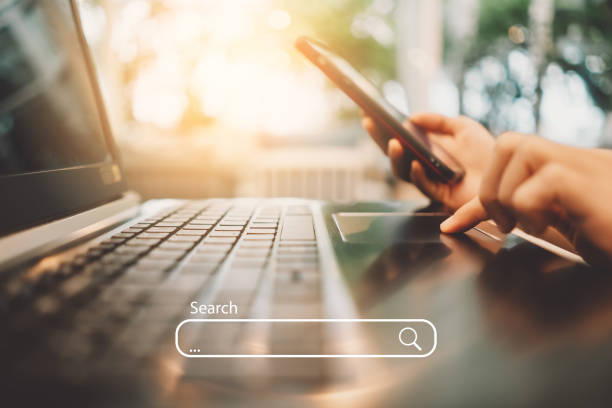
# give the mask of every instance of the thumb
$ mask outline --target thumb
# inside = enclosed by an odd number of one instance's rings
[[[440,224],[440,230],[444,233],[456,233],[465,231],[473,227],[481,222],[490,218],[478,197],[476,197],[462,206],[450,217]]]

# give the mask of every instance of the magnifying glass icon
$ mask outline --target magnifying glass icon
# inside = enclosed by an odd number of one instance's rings
[[[402,345],[409,347],[409,346],[413,346],[419,350],[420,351],[422,351],[422,349],[417,343],[418,336],[416,330],[410,327],[406,327],[399,331],[399,340]],[[404,333],[410,333],[414,336],[412,340],[412,341],[407,342],[403,340],[403,337]]]

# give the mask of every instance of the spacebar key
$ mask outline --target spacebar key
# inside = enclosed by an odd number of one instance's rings
[[[309,216],[287,216],[285,217],[283,229],[281,235],[281,241],[307,240],[315,240],[315,234],[314,232],[312,216],[308,215]]]

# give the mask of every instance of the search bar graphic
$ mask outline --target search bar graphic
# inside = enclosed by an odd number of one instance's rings
[[[213,319],[186,319],[177,326],[175,333],[175,344],[178,352],[186,358],[424,358],[430,356],[437,348],[437,331],[433,323],[425,319]]]

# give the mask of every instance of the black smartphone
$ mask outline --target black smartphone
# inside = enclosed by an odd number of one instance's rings
[[[368,115],[380,126],[383,127],[388,138],[396,138],[405,148],[409,149],[410,154],[422,164],[429,175],[445,183],[455,183],[461,180],[465,173],[458,161],[436,144],[434,155],[432,143],[422,129],[407,122],[408,118],[388,103],[376,87],[355,69],[344,59],[334,53],[326,46],[320,42],[306,37],[300,37],[296,42],[295,47],[320,69]]]

